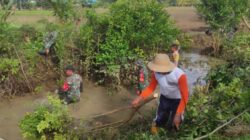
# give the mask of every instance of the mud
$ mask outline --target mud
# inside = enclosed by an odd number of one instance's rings
[[[95,84],[85,81],[84,84],[84,91],[82,94],[81,99],[79,103],[69,105],[69,110],[72,117],[87,120],[93,116],[104,113],[111,110],[124,107],[129,106],[132,100],[136,97],[135,92],[129,91],[125,88],[121,89],[118,93],[110,96],[104,87],[95,86]],[[22,138],[20,131],[18,127],[18,123],[24,116],[26,112],[31,112],[37,105],[42,104],[46,101],[47,91],[53,91],[54,86],[50,86],[49,88],[44,87],[44,90],[40,93],[36,95],[32,95],[24,97],[17,97],[8,101],[4,100],[0,101],[0,137],[9,140],[21,140]],[[221,61],[216,59],[194,53],[182,53],[181,55],[182,63],[180,67],[185,71],[188,77],[188,81],[190,89],[191,89],[198,84],[205,84],[204,78],[211,67],[215,66]],[[97,121],[101,123],[106,123],[120,120],[128,118],[128,110],[127,110],[101,118],[102,119]],[[153,110],[157,104],[155,100],[144,107],[141,112],[145,115]]]

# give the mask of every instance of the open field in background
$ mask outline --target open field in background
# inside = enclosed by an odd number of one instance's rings
[[[34,25],[38,22],[42,20],[46,20],[50,22],[55,22],[56,20],[57,19],[53,16],[53,12],[52,11],[44,10],[23,10],[21,11],[15,11],[15,13],[9,17],[7,21],[10,23],[17,25],[23,25],[25,24]]]
[[[188,32],[195,32],[204,31],[204,29],[208,27],[204,21],[200,18],[196,11],[195,7],[169,7],[165,9],[167,10],[167,11],[174,20],[175,21],[177,26],[183,30],[181,31]]]
[[[176,23],[176,24],[182,31],[187,32],[195,32],[204,30],[207,26],[200,18],[197,14],[195,8],[193,7],[169,7],[165,9],[170,15]],[[57,22],[56,18],[53,15],[53,11],[43,10],[24,10],[22,11],[16,11],[15,14],[10,17],[9,16],[8,22],[18,25],[28,24],[30,25],[34,25],[38,22],[42,20],[46,20],[50,22]],[[103,13],[108,11],[108,9],[102,8],[98,8],[95,10],[99,13]],[[84,11],[83,13],[79,13],[83,15],[84,15]],[[83,21],[84,23],[84,18]]]
[[[55,18],[53,15],[53,11],[45,10],[24,10],[18,11],[17,9],[14,14],[9,17],[7,21],[10,23],[11,23],[18,26],[26,24],[33,25],[35,26],[36,23],[42,20],[46,20],[50,22],[57,22],[56,16]],[[95,10],[99,13],[103,13],[109,11],[106,9],[102,8],[98,8]],[[84,12],[80,13],[79,14],[83,16],[84,14]]]

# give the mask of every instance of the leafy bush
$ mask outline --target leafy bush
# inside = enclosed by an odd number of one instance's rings
[[[249,104],[250,94],[246,90],[242,90],[243,84],[239,79],[235,79],[227,85],[223,84],[218,85],[218,87],[210,91],[210,93],[205,93],[200,91],[195,93],[190,97],[187,109],[185,113],[185,118],[180,130],[174,133],[171,131],[167,131],[163,129],[158,133],[160,134],[155,136],[149,133],[150,130],[151,120],[146,117],[147,121],[140,120],[133,123],[120,129],[120,134],[117,134],[117,139],[130,139],[134,140],[145,139],[151,140],[152,139],[162,140],[167,139],[193,139],[197,137],[201,136],[213,131],[213,130],[231,119],[235,116],[241,113],[245,109],[249,108]],[[250,118],[249,115],[250,111],[231,124],[236,124],[240,121],[242,123],[248,123]],[[152,119],[156,112],[152,112],[151,119]],[[223,136],[223,130],[218,133]]]
[[[0,28],[0,44],[1,42],[0,51],[0,68],[1,66],[0,73],[0,81],[1,93],[4,94],[0,96],[7,95],[17,95],[23,92],[26,93],[31,92],[36,85],[35,78],[33,75],[31,79],[31,77],[36,71],[37,64],[39,60],[39,57],[37,57],[37,53],[38,49],[42,46],[42,37],[41,33],[31,26],[25,25],[19,28],[11,26],[5,23],[4,22]]]
[[[74,9],[73,5],[74,7],[73,3],[74,5],[74,0],[50,0],[49,2],[51,3],[54,13],[61,21],[66,22],[70,20],[72,20],[73,17],[74,19],[75,13]]]
[[[167,14],[158,2],[151,0],[137,0],[133,1],[127,0],[120,0],[113,4],[110,9],[110,13],[104,13],[99,15],[92,11],[87,11],[87,23],[81,30],[81,43],[77,45],[82,48],[85,56],[85,63],[88,64],[86,73],[90,72],[102,82],[107,83],[112,78],[116,84],[121,83],[120,77],[121,75],[121,69],[126,69],[136,59],[143,54],[151,55],[158,51],[165,49],[176,37],[179,33]]]
[[[240,22],[242,16],[245,15],[249,6],[248,3],[248,1],[242,0],[234,0],[236,1],[228,0],[215,0],[217,1],[211,0],[201,0],[201,2],[198,6],[198,11],[203,15],[205,19],[213,30],[219,30],[226,33],[231,31],[233,28],[237,27]]]
[[[20,122],[19,126],[22,132],[22,135],[26,138],[40,139],[43,138],[43,139],[50,138],[58,139],[64,137],[65,133],[65,127],[70,121],[70,119],[66,106],[63,105],[60,100],[51,96],[48,97],[49,104],[47,105],[42,105],[35,109],[34,112],[26,114],[26,116]]]
[[[249,33],[245,33],[235,36],[235,37],[233,41],[228,43],[224,45],[223,52],[223,57],[227,62],[226,64],[218,66],[218,67],[213,70],[209,73],[208,78],[211,82],[212,86],[215,87],[221,83],[229,84],[227,83],[229,83],[236,77],[242,80],[246,88],[250,88],[249,84],[250,80],[249,76],[250,72],[250,47],[249,49],[250,43],[250,37]]]

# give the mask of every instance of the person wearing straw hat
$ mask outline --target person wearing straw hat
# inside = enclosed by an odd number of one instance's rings
[[[160,88],[160,100],[158,108],[156,117],[152,125],[151,131],[153,134],[157,134],[160,127],[166,127],[170,130],[174,128],[178,130],[182,121],[185,108],[187,104],[188,98],[188,89],[187,78],[184,72],[180,68],[176,67],[174,63],[171,62],[168,55],[164,54],[157,54],[154,59],[154,60],[148,63],[148,68],[153,71],[150,84],[143,90],[140,96],[135,99],[132,104],[135,108],[143,100],[150,96],[159,84]]]

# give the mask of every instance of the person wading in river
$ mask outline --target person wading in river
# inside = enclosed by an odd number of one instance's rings
[[[137,69],[136,72],[137,70],[136,76],[137,74],[137,95],[140,95],[143,89],[144,90],[148,85],[148,71],[146,66],[142,60],[137,60],[135,63]]]
[[[187,78],[184,72],[179,68],[174,65],[170,60],[168,55],[164,54],[157,54],[153,61],[148,63],[148,68],[153,72],[149,86],[144,90],[143,90],[141,95],[135,99],[132,103],[133,107],[137,107],[140,102],[150,96],[156,88],[158,83],[160,87],[160,100],[158,108],[156,117],[152,125],[151,131],[153,134],[157,134],[160,127],[165,127],[170,130],[174,128],[178,130],[183,119],[184,111],[187,104],[188,98],[188,89]]]
[[[81,76],[75,73],[75,69],[72,65],[68,65],[65,69],[65,73],[67,77],[63,85],[59,91],[59,95],[60,99],[64,100],[65,104],[73,103],[76,102],[80,101],[80,94],[83,89],[82,88],[82,80]]]

